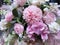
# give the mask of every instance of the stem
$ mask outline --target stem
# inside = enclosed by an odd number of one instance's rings
[[[20,23],[19,18],[17,18],[17,22]]]

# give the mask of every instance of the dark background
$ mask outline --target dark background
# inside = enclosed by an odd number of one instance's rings
[[[56,3],[60,4],[60,0],[50,0],[50,2],[58,2]]]
[[[50,0],[50,2],[58,2],[56,3],[60,4],[60,0]],[[0,0],[0,7],[3,3],[3,0]],[[12,1],[13,1],[14,0],[12,0]]]

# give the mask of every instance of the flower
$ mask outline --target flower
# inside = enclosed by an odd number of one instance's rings
[[[39,22],[40,21],[42,17],[42,13],[41,9],[36,6],[32,5],[28,7],[23,11],[23,19],[25,19],[27,23],[31,24],[37,22]]]
[[[46,0],[29,0],[27,1],[34,5],[39,5],[46,2],[44,1]]]
[[[5,19],[4,19],[0,21],[0,30],[4,30],[7,29],[6,25],[7,23]]]
[[[15,33],[19,35],[23,33],[24,29],[23,25],[22,25],[18,23],[17,22],[14,26],[14,29]]]
[[[24,6],[24,4],[28,1],[26,0],[14,0],[18,5],[23,6]]]
[[[51,33],[56,33],[60,31],[60,25],[58,23],[54,22],[50,23],[52,24],[48,24],[49,28]]]
[[[14,17],[12,13],[13,12],[7,12],[7,14],[5,16],[5,20],[8,22],[12,21],[12,20]]]
[[[27,28],[26,34],[27,33],[29,38],[34,38],[33,35],[34,33],[38,35],[41,35],[41,37],[44,41],[48,39],[48,35],[49,33],[47,25],[45,25],[45,24],[41,22],[36,22],[38,23],[35,23],[31,25],[30,24]]]
[[[55,21],[56,21],[56,17],[55,14],[50,12],[45,12],[48,13],[44,16],[43,17],[43,21],[47,24],[51,23]]]

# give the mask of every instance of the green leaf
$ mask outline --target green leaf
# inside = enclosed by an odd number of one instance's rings
[[[4,0],[5,3],[10,4],[11,0]]]
[[[18,13],[16,7],[14,10],[13,8],[13,12],[12,10],[14,16],[17,17],[18,17]]]

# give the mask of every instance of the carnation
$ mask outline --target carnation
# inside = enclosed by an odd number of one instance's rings
[[[36,6],[32,5],[30,6],[25,9],[24,8],[23,15],[23,20],[24,18],[26,22],[30,24],[32,24],[36,22],[39,22],[42,18],[42,13],[41,9]]]

